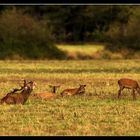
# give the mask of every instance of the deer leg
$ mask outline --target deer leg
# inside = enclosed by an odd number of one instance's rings
[[[118,92],[118,99],[120,99],[121,93],[121,88]]]
[[[134,90],[133,88],[132,92],[133,96],[133,100],[136,100],[135,88]]]
[[[135,90],[137,90],[138,94],[140,94],[140,88],[139,87]]]
[[[121,93],[121,92],[124,88],[125,87],[120,87],[120,88],[118,92],[118,99],[120,99]]]

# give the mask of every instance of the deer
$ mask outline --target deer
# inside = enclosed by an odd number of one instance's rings
[[[131,89],[132,89],[133,100],[136,100],[136,96],[135,91],[137,91],[140,95],[140,88],[137,81],[133,80],[134,79],[123,78],[119,80],[118,79],[118,84],[120,88],[118,91],[118,99],[120,99],[121,93],[122,92],[124,88]]]
[[[66,95],[67,96],[81,95],[85,93],[85,89],[86,85],[80,85],[79,88],[76,88],[66,89],[61,92],[61,95],[62,97]]]
[[[48,86],[52,89],[51,92],[45,92],[37,93],[33,94],[33,97],[36,97],[42,99],[48,99],[56,97],[56,91],[58,87],[59,89],[60,85],[50,85]]]
[[[24,105],[28,99],[36,84],[35,82],[31,81],[27,83],[26,79],[25,81],[24,79],[24,85],[19,89],[15,89],[7,94],[7,95],[0,100],[0,104],[5,104],[3,103],[10,104],[20,104]],[[19,91],[20,91],[20,93],[16,92]]]

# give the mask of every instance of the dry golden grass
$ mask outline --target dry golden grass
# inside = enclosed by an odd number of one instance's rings
[[[99,44],[86,44],[76,45],[72,45],[61,44],[57,45],[58,48],[66,52],[68,59],[92,59],[97,58],[95,59],[102,58],[101,53],[100,55],[100,51],[104,50],[104,47],[106,46]]]
[[[21,80],[24,79],[36,81],[37,86],[33,93],[43,92],[45,91],[47,92],[51,90],[48,85],[52,84],[56,85],[60,84],[61,86],[57,92],[58,97],[54,99],[44,100],[34,98],[30,98],[25,105],[1,105],[0,110],[0,121],[1,125],[0,130],[0,135],[27,135],[36,136],[40,135],[53,136],[60,135],[64,136],[69,135],[69,136],[88,135],[92,136],[103,135],[116,136],[123,135],[140,135],[140,96],[137,94],[137,100],[133,102],[131,92],[132,91],[126,90],[123,91],[123,95],[121,100],[117,100],[117,96],[118,88],[117,80],[123,77],[128,77],[137,80],[140,84],[140,60],[102,60],[74,61],[68,61],[0,61],[0,99],[8,92],[13,88],[18,87]],[[70,88],[79,86],[79,84],[86,84],[86,94],[82,96],[68,97],[63,98],[59,96],[62,90],[66,88]]]

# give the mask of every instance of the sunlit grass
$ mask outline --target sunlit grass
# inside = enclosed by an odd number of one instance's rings
[[[82,44],[80,45],[57,45],[57,47],[65,51],[74,52],[84,52],[86,54],[90,54],[104,49],[104,46],[103,45],[93,44],[88,44],[84,45],[86,44]]]
[[[59,84],[61,85],[56,94],[59,96],[55,99],[45,100],[38,99],[31,97],[28,100],[25,105],[1,105],[0,110],[0,120],[1,124],[0,131],[0,135],[31,135],[35,136],[40,135],[54,136],[59,135],[71,135],[69,136],[77,135],[92,135],[90,136],[99,135],[140,135],[140,98],[137,94],[137,100],[133,102],[132,98],[131,91],[125,89],[121,100],[118,100],[117,97],[118,87],[117,80],[123,77],[128,77],[137,80],[140,84],[140,60],[89,60],[81,61],[77,60],[61,61],[51,61],[0,61],[0,96],[1,98],[15,87],[19,87],[23,79],[32,80],[36,82],[37,86],[33,92],[50,91],[48,84]],[[60,96],[61,91],[66,88],[70,88],[79,86],[79,84],[87,84],[85,95],[82,96],[68,97],[61,98]]]
[[[88,44],[84,45],[86,44],[76,45],[72,45],[60,44],[56,46],[58,47],[58,48],[66,52],[68,57],[75,59],[80,58],[85,58],[83,59],[88,58],[93,58],[97,57],[96,55],[98,54],[95,54],[101,51],[104,50],[105,45],[104,47],[104,45],[96,44]]]

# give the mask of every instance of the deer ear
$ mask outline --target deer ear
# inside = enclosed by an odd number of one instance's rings
[[[37,83],[33,81],[30,81],[33,83],[33,87],[36,87],[37,85]]]

